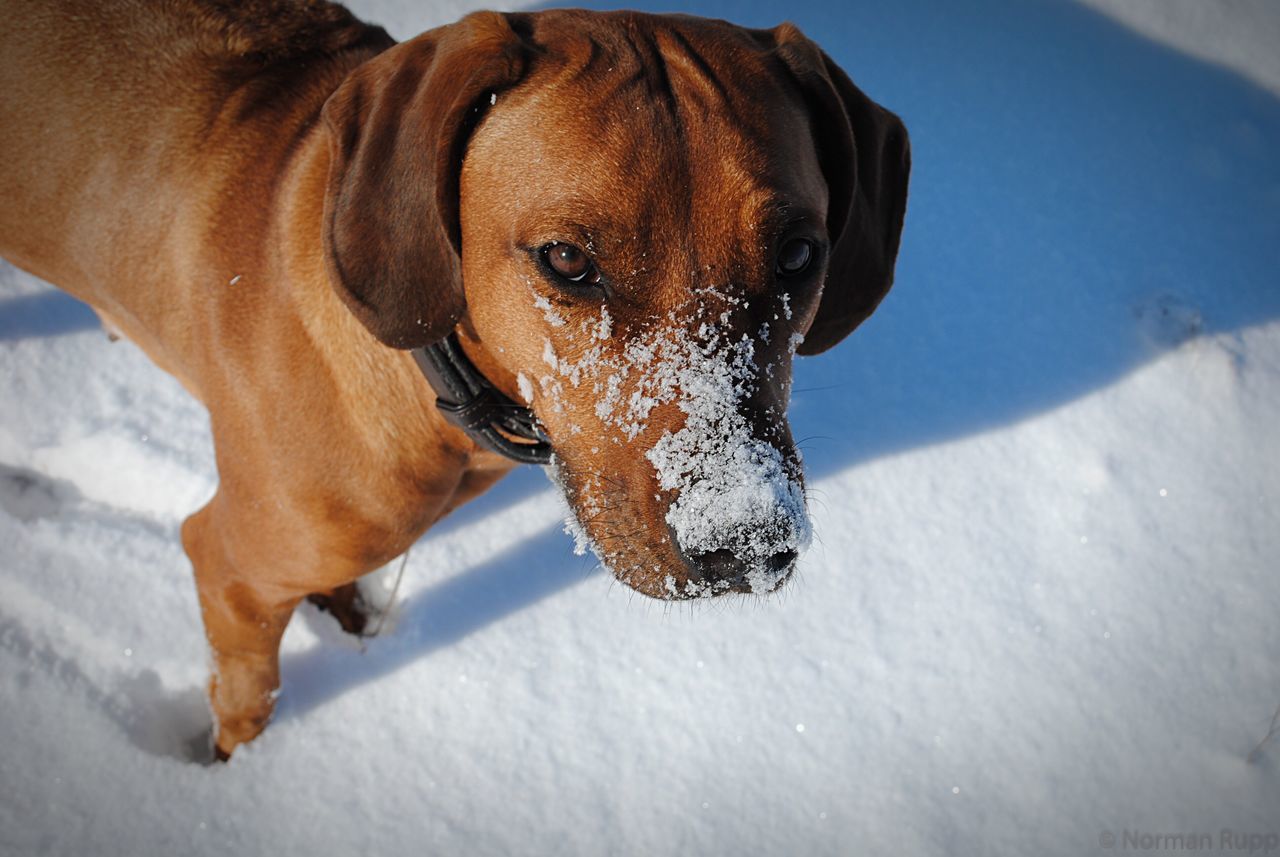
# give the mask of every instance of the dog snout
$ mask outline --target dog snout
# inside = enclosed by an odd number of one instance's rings
[[[795,549],[787,548],[763,559],[749,555],[744,555],[729,549],[719,549],[704,553],[686,554],[689,565],[689,579],[694,588],[702,588],[711,592],[760,593],[774,590],[787,580],[799,555]]]
[[[670,597],[704,597],[732,591],[765,594],[777,589],[788,577],[800,551],[809,545],[811,530],[798,464],[789,443],[785,450],[758,438],[750,429],[751,421],[737,408],[731,408],[727,418],[705,424],[693,417],[680,432],[660,440],[650,455],[669,493],[665,516],[669,537],[684,568],[685,583],[676,582]]]
[[[791,514],[780,508],[775,519],[733,523],[724,520],[711,524],[716,534],[708,538],[706,533],[692,533],[686,528],[668,525],[669,537],[685,567],[687,583],[673,594],[679,597],[713,596],[727,592],[765,594],[778,589],[791,574],[799,555],[798,548],[807,542],[807,520],[793,521]]]

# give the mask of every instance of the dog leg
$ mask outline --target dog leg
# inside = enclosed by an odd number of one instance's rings
[[[227,513],[225,499],[218,493],[209,504],[186,520],[182,529],[183,544],[193,564],[198,595],[212,658],[212,672],[208,694],[215,720],[215,748],[219,758],[226,759],[235,747],[254,738],[263,730],[271,716],[279,684],[279,644],[291,615],[305,594],[278,587],[265,587],[252,581],[243,569],[236,569],[227,553],[227,540],[231,533],[225,524]]]

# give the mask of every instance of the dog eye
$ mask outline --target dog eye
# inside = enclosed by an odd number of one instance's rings
[[[546,245],[542,250],[543,259],[555,274],[575,284],[597,284],[600,280],[600,274],[586,253],[578,247],[562,242]]]
[[[776,263],[777,274],[784,277],[793,277],[805,271],[810,265],[814,255],[812,242],[807,239],[792,239],[785,242],[779,250]]]

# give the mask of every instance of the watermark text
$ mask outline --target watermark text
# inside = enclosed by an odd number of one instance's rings
[[[1141,852],[1226,853],[1260,855],[1280,854],[1280,833],[1243,831],[1224,828],[1214,833],[1201,831],[1191,832],[1161,832],[1124,829],[1117,832],[1108,830],[1099,833],[1099,845],[1106,850]]]

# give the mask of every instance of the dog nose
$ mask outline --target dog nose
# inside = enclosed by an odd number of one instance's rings
[[[717,592],[722,591],[763,594],[776,588],[785,580],[798,557],[797,550],[786,549],[766,558],[744,558],[727,549],[718,549],[704,553],[688,554],[690,582],[708,587]]]

